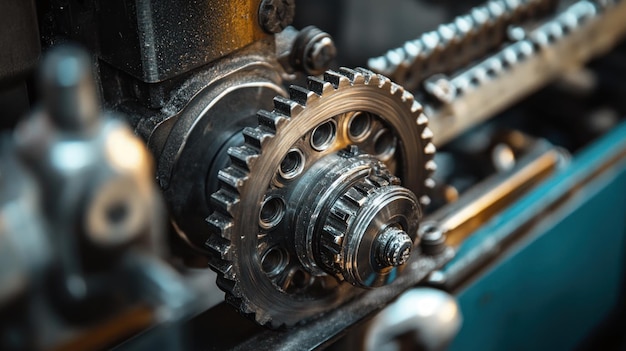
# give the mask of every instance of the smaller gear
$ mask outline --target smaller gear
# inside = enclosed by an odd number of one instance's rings
[[[355,183],[340,197],[332,205],[321,232],[319,255],[321,263],[326,270],[354,285],[368,288],[384,285],[394,279],[394,269],[406,263],[413,246],[421,213],[414,194],[399,185],[399,179],[390,175],[383,167],[375,174],[371,174]]]

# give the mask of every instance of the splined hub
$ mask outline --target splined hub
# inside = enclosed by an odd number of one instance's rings
[[[294,200],[290,205],[297,209],[294,220],[295,226],[296,251],[302,264],[314,275],[331,274],[356,286],[369,288],[383,285],[392,281],[395,276],[394,269],[406,262],[412,248],[421,214],[415,195],[409,190],[400,186],[400,179],[392,175],[380,160],[368,155],[359,155],[354,146],[350,152],[341,152],[330,155],[321,160],[300,179],[300,184],[294,188]]]
[[[226,299],[259,323],[274,327],[292,325],[335,307],[362,290],[353,287],[375,287],[391,282],[408,258],[415,241],[420,214],[419,204],[427,204],[426,188],[435,185],[429,177],[435,167],[432,134],[427,127],[428,119],[412,95],[386,78],[363,69],[341,69],[340,72],[326,72],[323,78],[309,77],[308,88],[290,86],[289,97],[275,97],[273,111],[258,111],[258,127],[243,129],[245,144],[228,150],[232,164],[219,172],[220,189],[212,195],[214,211],[207,221],[213,233],[205,243],[211,255],[210,266],[218,271],[218,285],[227,292]]]

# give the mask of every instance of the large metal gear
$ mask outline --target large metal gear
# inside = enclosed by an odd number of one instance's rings
[[[212,233],[205,245],[212,254],[210,264],[218,273],[218,284],[226,293],[227,300],[259,323],[274,327],[289,326],[331,309],[362,290],[353,286],[373,287],[393,282],[417,240],[417,223],[421,215],[419,203],[428,204],[425,189],[435,184],[429,177],[435,166],[433,159],[435,149],[422,107],[411,94],[387,78],[364,69],[342,69],[338,72],[327,71],[323,78],[309,77],[307,89],[295,86],[289,89],[289,98],[279,96],[274,99],[274,111],[259,111],[257,127],[243,129],[245,144],[228,150],[232,164],[219,173],[220,189],[211,196],[215,210],[207,219]],[[354,218],[344,217],[344,229],[328,244],[334,228],[325,221],[341,214],[341,208]],[[353,206],[342,206],[342,202],[357,201]]]

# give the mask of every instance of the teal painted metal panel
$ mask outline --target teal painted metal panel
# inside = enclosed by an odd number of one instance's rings
[[[626,166],[623,162],[588,184],[565,203],[532,233],[514,246],[488,270],[457,293],[464,321],[461,331],[449,350],[566,350],[574,348],[612,311],[618,301],[624,275],[626,247]],[[571,186],[572,179],[592,172],[603,158],[620,149],[626,139],[626,124],[622,126],[581,154],[564,173],[558,175],[495,219],[464,244],[452,265],[463,260],[463,256],[472,254],[472,250],[493,235],[498,235],[498,228],[515,224],[515,219],[554,193],[565,190],[558,188]]]

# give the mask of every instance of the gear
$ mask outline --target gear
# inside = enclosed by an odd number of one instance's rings
[[[490,82],[498,80],[510,73],[517,65],[522,64],[534,56],[542,54],[544,50],[559,43],[563,38],[576,32],[578,27],[596,16],[601,11],[601,7],[590,2],[584,1],[574,4],[549,21],[542,24],[527,34],[527,38],[516,42],[505,47],[493,55],[479,62],[462,72],[458,73],[451,78],[438,74],[428,78],[424,82],[424,90],[428,93],[442,102],[450,104],[460,97],[484,86],[488,86]],[[439,140],[448,138],[445,132],[438,135]]]
[[[475,7],[468,14],[457,17],[452,23],[440,25],[438,29],[424,34],[419,38],[405,43],[402,47],[390,50],[383,56],[372,58],[368,61],[369,68],[387,76],[411,91],[417,89],[422,80],[434,74],[441,73],[449,74],[496,49],[507,40],[507,32],[511,25],[518,25],[532,19],[538,19],[553,12],[559,2],[558,0],[492,0],[481,6]]]
[[[329,269],[353,285],[370,288],[382,285],[394,278],[394,268],[403,265],[408,258],[414,242],[417,238],[416,233],[421,212],[413,193],[398,185],[400,181],[383,170],[368,176],[352,185],[332,206],[324,223],[320,243],[321,262]]]
[[[435,150],[426,117],[412,95],[387,78],[364,69],[342,69],[338,72],[327,71],[322,79],[310,76],[307,89],[293,85],[289,90],[290,98],[275,97],[273,111],[258,111],[259,126],[243,130],[245,144],[228,150],[233,164],[219,172],[220,189],[212,195],[215,210],[207,220],[212,232],[205,245],[211,253],[210,264],[218,273],[218,284],[226,293],[226,300],[260,323],[273,327],[289,326],[333,308],[360,291],[351,285],[341,283],[342,277],[334,273],[336,268],[323,264],[320,234],[324,220],[337,200],[366,179],[371,180],[383,174],[393,174],[402,180],[402,186],[377,186],[382,189],[371,194],[386,194],[395,201],[400,193],[414,204],[407,207],[416,214],[389,215],[392,231],[386,227],[373,231],[367,240],[388,240],[382,244],[370,245],[368,254],[388,259],[394,267],[404,261],[405,233],[414,239],[419,208],[414,194],[420,195],[434,183],[429,177],[436,167],[433,161]],[[430,200],[423,195],[418,201],[426,205]],[[397,182],[395,177],[387,176],[389,184]],[[397,218],[412,217],[409,221]]]

